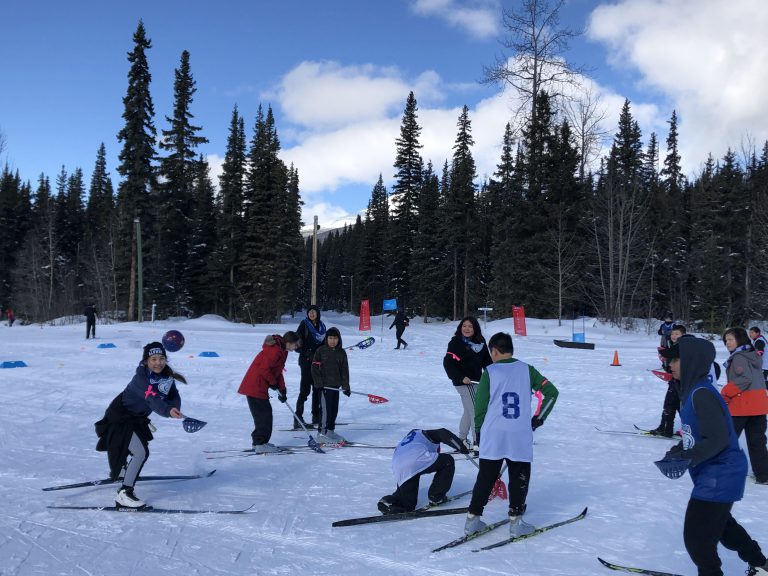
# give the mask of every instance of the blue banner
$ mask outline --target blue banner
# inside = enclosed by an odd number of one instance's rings
[[[397,310],[397,300],[396,298],[394,299],[383,300],[383,309],[384,311],[389,310]]]

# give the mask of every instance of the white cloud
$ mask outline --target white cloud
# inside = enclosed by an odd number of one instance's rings
[[[501,17],[501,9],[498,0],[414,0],[411,5],[411,9],[418,15],[427,16],[435,16],[455,27],[464,29],[472,36],[479,39],[487,39],[497,36],[499,32],[499,24]]]
[[[726,3],[719,0],[625,0],[616,4],[601,6],[592,13],[588,33],[592,39],[606,44],[613,55],[611,62],[614,66],[637,69],[639,87],[663,94],[669,101],[669,108],[663,111],[663,118],[656,118],[657,125],[667,120],[675,108],[679,119],[680,148],[685,168],[689,173],[700,166],[711,151],[717,159],[730,147],[737,150],[745,134],[753,134],[759,147],[768,137],[768,126],[765,122],[764,104],[768,98],[768,44],[763,40],[768,26],[768,3],[763,0],[735,0]],[[663,145],[666,130],[658,136]]]
[[[351,122],[362,122],[386,118],[404,106],[404,97],[410,89],[417,89],[428,98],[440,98],[439,77],[435,72],[427,71],[413,81],[411,87],[401,76],[399,70],[391,67],[361,66],[342,66],[334,62],[320,62],[304,61],[294,68],[283,77],[274,95],[280,102],[287,120],[304,126],[309,129],[325,129],[347,125]]]

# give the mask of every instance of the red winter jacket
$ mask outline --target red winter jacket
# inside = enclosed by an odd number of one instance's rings
[[[285,394],[286,390],[283,372],[288,353],[285,348],[283,338],[278,335],[266,336],[261,352],[255,357],[247,371],[238,390],[238,393],[251,397],[265,400],[269,398],[268,389],[277,387],[281,393]]]

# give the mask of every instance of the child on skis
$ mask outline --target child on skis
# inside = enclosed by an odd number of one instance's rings
[[[513,345],[511,336],[506,333],[497,333],[489,340],[488,345],[493,364],[485,368],[478,385],[475,400],[475,429],[479,439],[479,468],[465,524],[465,535],[482,530],[486,525],[481,519],[484,507],[498,478],[504,460],[508,463],[508,474],[510,536],[519,536],[532,532],[535,528],[521,519],[525,511],[533,451],[533,431],[543,424],[554,406],[558,396],[558,389],[532,366],[513,358]],[[533,392],[541,391],[543,399],[537,416],[532,415],[531,404]]]
[[[677,392],[677,384],[671,380],[668,384],[668,388],[664,398],[663,407],[660,424],[657,428],[650,431],[651,434],[663,436],[671,438],[673,436],[675,416],[679,409],[680,401]],[[673,345],[678,341],[680,337],[686,334],[686,327],[681,324],[675,324],[670,331],[670,341]]]
[[[287,393],[283,373],[288,352],[297,350],[301,345],[301,339],[294,331],[288,331],[283,336],[275,335],[270,335],[266,337],[261,350],[253,360],[240,385],[238,392],[246,396],[248,404],[254,423],[254,429],[251,434],[253,450],[258,453],[267,453],[278,452],[279,448],[269,442],[272,433],[273,421],[273,414],[269,394],[270,389],[278,391],[278,400],[283,403],[287,401]]]
[[[314,387],[320,391],[320,423],[318,427],[318,441],[322,443],[342,443],[346,440],[335,432],[335,425],[338,412],[339,398],[341,391],[347,396],[351,395],[347,354],[343,347],[339,328],[332,327],[327,330],[324,342],[315,352],[312,365],[312,376]]]
[[[739,446],[738,438],[724,401],[712,383],[711,367],[716,355],[713,343],[703,339],[685,337],[663,353],[669,361],[673,376],[679,383],[678,390],[681,401],[680,413],[684,432],[682,441],[671,449],[656,465],[668,478],[679,478],[688,470],[694,485],[685,516],[683,537],[686,548],[700,575],[723,576],[717,549],[718,542],[737,552],[740,558],[749,564],[748,575],[768,575],[768,565],[759,545],[731,515],[732,505],[743,497],[747,468],[746,456]]]
[[[137,508],[145,507],[145,503],[134,494],[134,485],[149,455],[148,444],[153,438],[149,415],[153,412],[163,417],[184,418],[180,411],[181,399],[175,384],[176,380],[186,383],[184,377],[168,367],[166,350],[160,342],[153,342],[146,345],[143,350],[142,360],[136,369],[132,379],[121,393],[113,399],[101,420],[94,425],[99,438],[96,449],[108,453],[111,480],[117,480],[122,469],[126,467],[123,482],[114,501],[118,507]],[[131,457],[126,468],[129,453]]]
[[[668,363],[661,354],[663,350],[668,348],[672,345],[671,336],[671,332],[674,326],[673,318],[671,314],[667,314],[664,319],[657,332],[660,336],[660,341],[658,349],[660,359],[662,363],[662,368],[669,373],[669,365]]]
[[[456,435],[444,428],[429,430],[411,430],[396,447],[392,459],[392,469],[398,489],[392,494],[382,497],[377,506],[383,515],[411,511],[416,508],[420,476],[435,473],[428,494],[430,504],[435,505],[445,502],[447,498],[447,493],[451,486],[455,470],[455,463],[453,457],[447,454],[440,454],[440,443],[445,444],[463,454],[469,454],[468,448]]]

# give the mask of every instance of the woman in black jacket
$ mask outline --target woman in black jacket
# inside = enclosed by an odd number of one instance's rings
[[[311,368],[312,360],[316,350],[324,342],[326,328],[320,317],[320,311],[317,306],[313,305],[308,308],[306,317],[299,325],[296,332],[301,339],[302,345],[298,350],[299,356],[298,362],[301,370],[300,391],[296,404],[295,412],[298,419],[303,422],[304,405],[311,392],[312,395],[312,425],[319,425],[320,411],[320,394],[314,389]],[[294,421],[294,429],[300,429],[299,421]]]
[[[453,337],[450,341],[443,362],[444,369],[462,399],[463,413],[459,427],[459,437],[468,445],[467,437],[471,426],[474,435],[474,401],[476,385],[480,378],[484,368],[493,363],[477,319],[472,316],[467,316],[461,320]]]

